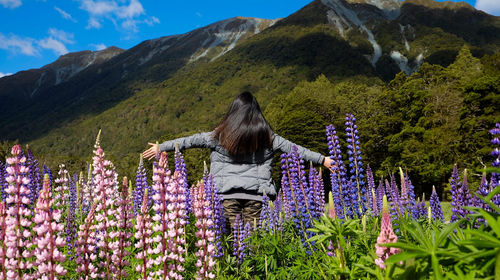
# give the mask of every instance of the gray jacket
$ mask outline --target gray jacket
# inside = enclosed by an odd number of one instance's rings
[[[219,192],[222,194],[224,199],[241,199],[262,200],[262,195],[265,193],[271,196],[276,196],[276,189],[271,176],[273,156],[275,151],[290,153],[293,145],[296,145],[300,154],[306,162],[312,161],[315,164],[322,164],[324,160],[324,156],[293,143],[283,138],[276,134],[273,135],[272,148],[268,149],[249,155],[235,157],[230,155],[226,149],[219,145],[217,141],[212,138],[212,132],[207,132],[167,141],[159,145],[161,151],[173,151],[177,142],[180,150],[191,148],[211,148],[210,165],[210,172],[213,176]]]

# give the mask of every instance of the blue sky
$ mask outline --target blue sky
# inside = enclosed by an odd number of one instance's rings
[[[271,19],[285,17],[311,2],[313,0],[260,0],[240,1],[228,0],[206,1],[193,0],[189,1],[157,0],[18,0],[0,0],[0,77],[23,70],[41,67],[56,60],[63,53],[85,50],[97,50],[111,46],[127,49],[145,40],[173,34],[181,34],[217,21],[237,16],[254,17]],[[500,0],[467,0],[468,3],[492,14],[500,15]]]

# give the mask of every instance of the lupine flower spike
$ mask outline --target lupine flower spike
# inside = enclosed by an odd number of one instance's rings
[[[349,208],[350,202],[349,189],[347,185],[346,172],[345,165],[344,165],[340,148],[340,143],[338,139],[337,133],[334,126],[330,124],[326,128],[326,132],[329,150],[330,157],[333,161],[333,165],[332,167],[330,176],[332,188],[332,192],[336,209],[337,214],[342,220],[344,217],[344,209]]]
[[[97,278],[97,267],[92,263],[96,260],[97,256],[95,253],[96,247],[96,238],[93,224],[95,217],[95,212],[97,204],[98,203],[94,202],[91,207],[90,211],[85,219],[84,223],[79,226],[78,238],[77,243],[78,247],[77,252],[78,252],[76,260],[77,266],[76,271],[79,275],[79,279],[82,280],[93,279]]]
[[[444,218],[441,206],[441,204],[434,186],[433,185],[432,195],[431,193],[430,202],[430,208],[432,211],[432,219],[434,220],[438,220],[442,222],[444,221]]]
[[[214,279],[215,277],[213,270],[215,263],[214,259],[215,249],[213,244],[214,240],[213,222],[210,217],[213,215],[210,211],[209,202],[206,197],[204,185],[201,181],[196,187],[192,187],[193,211],[196,220],[195,225],[198,230],[196,231],[195,235],[198,239],[195,244],[198,250],[195,255],[198,259],[195,265],[198,269],[197,272],[197,279]]]
[[[358,217],[361,217],[367,209],[366,206],[366,189],[364,177],[364,171],[362,161],[360,144],[357,126],[355,123],[356,119],[353,114],[347,114],[345,120],[348,149],[348,154],[351,178],[350,178],[352,183],[350,191],[353,205],[353,212],[355,212]]]
[[[148,252],[151,252],[151,243],[153,242],[151,237],[153,233],[152,226],[152,220],[149,214],[148,204],[149,206],[148,197],[148,189],[146,189],[144,195],[140,213],[136,216],[135,234],[134,236],[137,241],[134,246],[138,250],[135,257],[139,260],[139,264],[136,265],[135,270],[139,273],[140,277],[139,279],[146,280],[148,279],[148,272],[152,266],[152,260],[148,256]]]
[[[60,223],[61,217],[61,210],[57,209],[52,209],[53,202],[52,195],[50,188],[48,175],[46,174],[43,181],[43,187],[36,205],[34,221],[37,225],[33,228],[36,233],[36,238],[37,248],[35,249],[36,263],[38,274],[35,276],[39,279],[45,279],[56,280],[60,276],[64,276],[67,271],[62,265],[66,258],[60,249],[65,246],[65,241],[62,235],[64,228],[64,224]]]
[[[386,268],[385,261],[389,256],[399,253],[401,250],[398,248],[380,246],[380,244],[389,243],[393,243],[397,242],[397,237],[392,229],[392,225],[388,207],[387,196],[383,196],[383,201],[382,218],[380,235],[377,239],[377,243],[375,246],[378,259],[375,260],[375,264],[379,266],[380,268],[384,269]]]
[[[31,227],[32,223],[31,219],[32,214],[29,208],[30,202],[29,196],[30,192],[28,185],[31,181],[28,177],[29,168],[26,165],[26,158],[22,153],[20,145],[14,145],[11,151],[12,157],[7,158],[6,162],[9,165],[6,170],[8,175],[6,179],[9,185],[6,190],[7,195],[6,202],[8,208],[7,213],[5,234],[6,256],[5,267],[7,271],[7,279],[30,279],[28,272],[33,266],[31,259],[33,253],[31,249],[32,245],[32,238]]]
[[[124,177],[120,194],[120,198],[118,202],[118,213],[119,217],[117,221],[118,223],[118,230],[115,235],[112,236],[113,240],[110,247],[113,252],[112,258],[111,259],[116,270],[113,271],[113,279],[128,279],[128,274],[126,269],[129,265],[128,257],[130,256],[132,232],[133,207],[131,203],[131,196],[128,190],[128,181],[127,177]]]

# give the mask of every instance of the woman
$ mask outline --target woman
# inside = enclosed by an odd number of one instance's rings
[[[225,116],[217,127],[211,132],[197,134],[164,142],[159,144],[148,143],[152,146],[143,153],[144,157],[150,159],[161,151],[172,151],[177,143],[180,149],[195,148],[211,148],[210,172],[213,176],[219,192],[222,196],[226,219],[228,219],[232,227],[235,218],[238,213],[242,214],[245,222],[251,222],[255,219],[259,219],[262,206],[262,197],[264,193],[273,198],[276,194],[276,188],[271,177],[273,154],[277,151],[290,153],[294,144],[274,133],[261,112],[259,104],[251,93],[243,92],[236,97]],[[296,145],[299,152],[305,160],[331,168],[332,162],[329,158],[300,146]]]

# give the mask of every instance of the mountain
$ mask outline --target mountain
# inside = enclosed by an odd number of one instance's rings
[[[110,92],[117,88],[123,89],[124,85],[145,77],[155,80],[167,79],[185,65],[208,62],[230,51],[238,42],[258,33],[276,22],[276,20],[237,17],[212,24],[181,35],[174,35],[145,41],[128,50],[111,47],[105,50],[93,52],[85,51],[63,55],[56,61],[39,69],[24,71],[0,79],[0,97],[3,101],[0,106],[1,116],[1,134],[4,139],[31,139],[49,128],[39,126],[39,122],[46,121],[56,126],[61,112],[67,119],[72,113],[71,106],[76,106],[100,92]],[[92,105],[84,105],[83,112],[93,112],[99,109]],[[103,96],[107,107],[114,105],[113,97]],[[34,125],[28,134],[16,130],[21,121],[23,130]],[[119,93],[121,99],[134,93],[125,91]]]
[[[0,79],[0,133],[2,141],[18,139],[24,143],[30,143],[34,150],[55,162],[55,154],[68,155],[74,163],[87,157],[98,129],[103,128],[103,144],[125,169],[131,171],[135,163],[136,154],[142,150],[147,142],[156,139],[161,140],[213,128],[225,111],[235,94],[242,90],[250,90],[256,95],[263,109],[271,103],[275,104],[302,82],[314,80],[322,74],[335,84],[352,83],[381,89],[395,78],[401,79],[399,72],[411,75],[426,63],[447,66],[454,62],[459,51],[466,44],[476,58],[500,52],[500,18],[477,10],[465,3],[437,2],[430,0],[316,0],[282,20],[270,20],[238,17],[226,20],[182,34],[147,40],[128,50],[115,50],[115,55],[76,72],[68,72],[60,82],[55,78],[36,88],[41,69],[24,72]],[[351,91],[353,99],[363,93]]]

